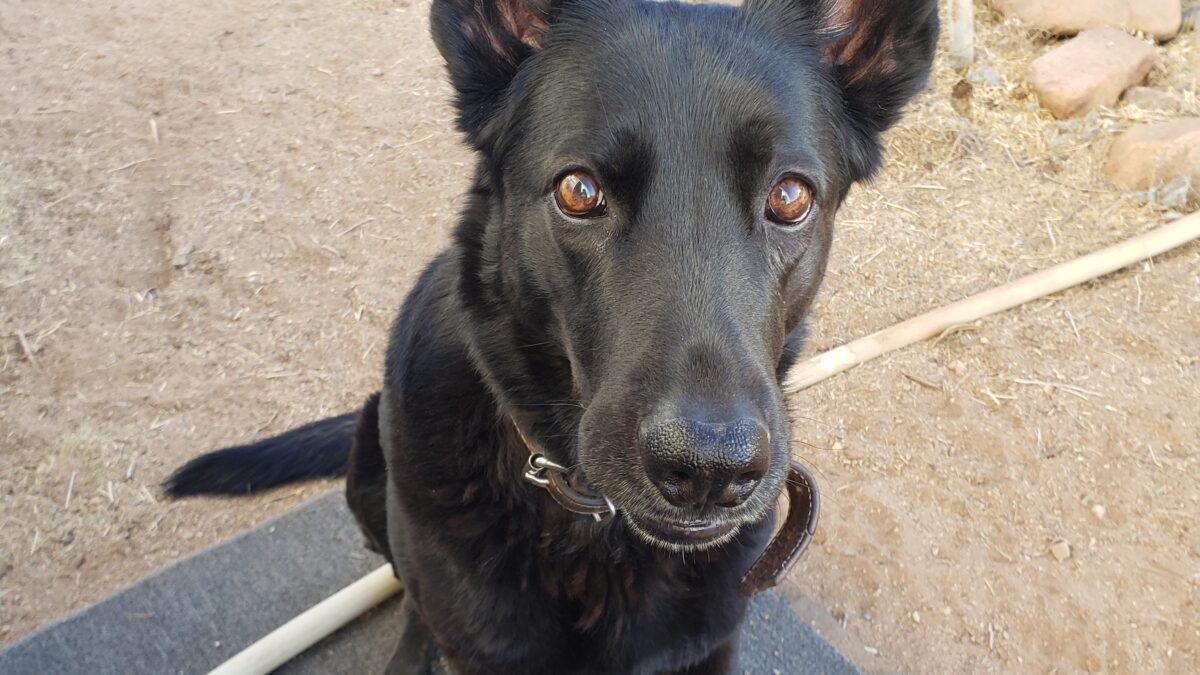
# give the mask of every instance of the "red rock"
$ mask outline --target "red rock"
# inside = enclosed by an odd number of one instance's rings
[[[1150,34],[1160,40],[1169,40],[1180,32],[1183,15],[1180,0],[993,0],[993,4],[1007,15],[1013,15],[1034,26],[1058,35],[1073,35],[1088,29],[1107,26]]]
[[[1120,136],[1111,149],[1104,172],[1114,184],[1126,190],[1145,190],[1157,187],[1179,177],[1187,178],[1193,190],[1200,188],[1200,117],[1175,120],[1167,122],[1135,126]]]
[[[1030,65],[1028,79],[1041,104],[1059,118],[1080,117],[1099,107],[1114,105],[1125,90],[1143,80],[1153,66],[1157,56],[1156,48],[1115,28],[1098,28],[1085,31],[1065,44],[1041,56]]]

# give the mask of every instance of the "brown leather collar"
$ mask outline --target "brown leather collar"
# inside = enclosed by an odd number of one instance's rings
[[[789,467],[785,492],[788,502],[787,513],[782,526],[739,583],[739,592],[748,597],[777,585],[785,576],[812,540],[819,517],[820,505],[819,491],[814,477],[802,464],[792,459]],[[564,467],[550,460],[540,448],[529,441],[516,420],[511,421],[518,435],[530,451],[527,467],[523,475],[526,480],[546,490],[554,500],[566,510],[583,515],[591,515],[598,521],[618,514],[615,505],[606,497],[594,491],[581,477],[577,469]]]
[[[739,590],[746,598],[775,586],[783,579],[811,542],[818,522],[820,509],[820,498],[816,480],[806,467],[793,459],[790,463],[785,490],[788,500],[788,511],[782,526],[740,582]]]
[[[615,516],[617,512],[615,505],[606,497],[595,492],[582,478],[578,470],[565,467],[550,460],[542,450],[528,439],[517,422],[512,420],[513,426],[530,453],[523,476],[527,481],[545,489],[557,503],[567,510],[574,513],[593,516],[598,522],[609,516]]]

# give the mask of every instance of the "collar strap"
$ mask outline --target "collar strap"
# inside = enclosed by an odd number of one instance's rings
[[[545,489],[558,504],[567,510],[582,515],[591,515],[598,521],[609,515],[615,516],[617,512],[615,505],[605,496],[592,492],[590,488],[574,486],[586,483],[580,479],[577,471],[569,469],[550,460],[544,454],[534,451],[529,457],[524,477],[528,481]]]
[[[790,464],[785,493],[788,499],[788,511],[782,526],[740,582],[739,591],[747,598],[759,592],[773,587],[780,583],[811,542],[819,519],[820,499],[816,481],[808,469],[793,459]]]
[[[820,499],[816,481],[808,469],[792,459],[786,481],[787,513],[783,524],[739,583],[739,591],[747,597],[776,586],[787,574],[811,542],[819,519]],[[598,522],[617,513],[616,507],[607,497],[593,491],[582,478],[578,469],[570,469],[551,460],[527,438],[516,420],[512,420],[513,427],[530,452],[523,478],[527,481],[546,490],[555,501],[566,510],[583,515],[591,515]]]
[[[555,501],[566,510],[583,515],[590,515],[598,522],[609,516],[615,516],[617,512],[615,505],[606,497],[592,490],[583,479],[578,469],[569,469],[550,460],[539,447],[530,442],[514,418],[512,423],[522,441],[530,452],[523,478],[527,481],[546,490]]]

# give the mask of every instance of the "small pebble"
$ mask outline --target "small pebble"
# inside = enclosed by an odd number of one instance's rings
[[[844,451],[845,446],[839,439],[832,444],[831,449],[836,452]]]
[[[1173,178],[1165,184],[1157,189],[1157,202],[1164,207],[1178,209],[1183,209],[1187,206],[1192,189],[1190,176],[1180,175]]]
[[[1071,557],[1071,548],[1068,542],[1060,539],[1051,545],[1050,550],[1051,555],[1058,561],[1061,562]]]
[[[1003,78],[999,71],[993,67],[988,65],[977,64],[969,69],[966,79],[973,84],[991,87],[997,87],[1003,84]]]
[[[918,611],[912,611],[911,616],[912,620],[916,623],[921,623],[921,617]]]
[[[1100,504],[1096,504],[1091,507],[1091,511],[1096,518],[1100,520],[1104,520],[1106,516],[1106,507]]]
[[[189,243],[181,245],[177,248],[172,257],[172,265],[176,268],[182,268],[188,265],[189,260],[191,253],[195,250],[195,246]]]
[[[1184,10],[1182,18],[1181,32],[1193,31],[1200,27],[1200,6],[1196,6]]]

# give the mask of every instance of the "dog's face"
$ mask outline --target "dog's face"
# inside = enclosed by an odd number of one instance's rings
[[[936,1],[926,0],[762,0],[742,8],[605,0],[537,4],[516,0],[444,0],[433,4],[434,33],[457,88],[461,127],[482,155],[476,190],[458,235],[464,255],[462,293],[477,322],[472,343],[482,369],[503,404],[541,441],[581,464],[588,482],[615,502],[629,528],[651,544],[678,551],[719,545],[765,514],[782,488],[789,456],[787,418],[777,381],[802,341],[802,321],[824,272],[834,215],[851,184],[868,176],[879,162],[879,136],[927,76],[936,33]]]

